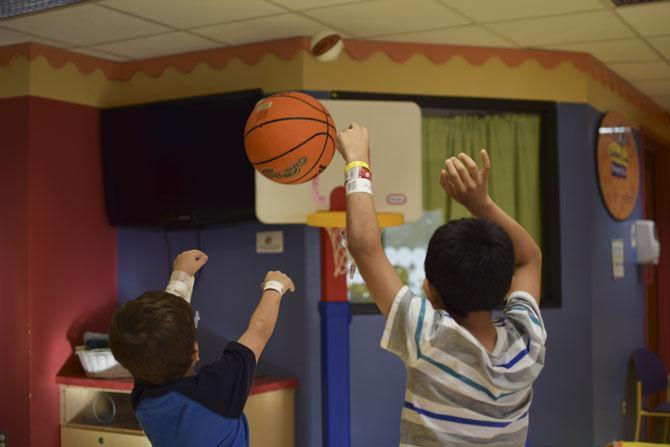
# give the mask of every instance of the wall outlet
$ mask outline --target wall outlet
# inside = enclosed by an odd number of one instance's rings
[[[627,409],[627,403],[625,399],[621,401],[621,413],[622,415],[626,415]]]

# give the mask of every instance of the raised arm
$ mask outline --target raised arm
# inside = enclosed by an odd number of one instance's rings
[[[167,292],[180,297],[190,303],[192,293],[195,279],[194,278],[195,273],[207,262],[208,258],[204,252],[195,249],[183,252],[176,257],[173,264],[173,271],[166,289]]]
[[[274,330],[278,316],[281,300],[285,292],[290,291],[295,291],[295,287],[291,278],[279,271],[270,271],[266,275],[263,285],[264,289],[259,304],[252,315],[247,329],[244,333],[238,340],[239,343],[249,348],[254,353],[257,363]]]
[[[516,266],[511,290],[523,290],[532,295],[539,304],[541,285],[541,270],[542,258],[540,249],[534,240],[524,228],[495,204],[488,194],[487,189],[488,177],[490,169],[490,160],[486,150],[481,150],[482,165],[481,171],[468,155],[462,153],[445,161],[445,168],[441,173],[441,185],[452,198],[466,207],[475,217],[493,222],[506,231],[512,241],[515,253]]]
[[[384,316],[388,315],[394,299],[404,284],[387,258],[381,243],[381,237],[376,215],[373,197],[371,193],[365,192],[354,192],[348,191],[346,201],[347,238],[348,248],[374,301]],[[349,128],[338,135],[338,149],[347,164],[358,160],[369,165],[370,159],[369,154],[368,133],[366,128],[353,123]]]

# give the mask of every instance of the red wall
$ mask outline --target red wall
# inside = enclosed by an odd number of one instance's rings
[[[28,158],[28,127],[29,104],[27,98],[0,100],[0,208],[0,353],[3,365],[0,369],[0,428],[9,430],[11,445],[26,446],[29,442],[29,391],[28,322],[28,256],[27,249],[28,217],[28,178],[27,174]]]
[[[29,346],[25,351],[29,356],[28,381],[31,396],[29,418],[22,417],[24,431],[29,422],[33,446],[58,446],[59,421],[58,388],[54,381],[55,375],[72,352],[72,346],[81,343],[81,334],[86,330],[106,331],[116,303],[116,280],[117,264],[116,231],[107,224],[104,208],[101,153],[99,142],[99,111],[94,108],[32,97],[14,100],[27,105],[29,119],[18,119],[27,129],[27,143],[20,152],[23,172],[27,174],[27,194],[17,196],[28,217],[14,226],[17,234],[25,235],[15,248],[27,261],[28,287],[17,291],[15,299],[28,304],[27,321],[30,327]],[[12,310],[26,322],[25,311]],[[20,335],[20,328],[15,328],[10,336]],[[10,435],[13,440],[18,437],[11,431]]]

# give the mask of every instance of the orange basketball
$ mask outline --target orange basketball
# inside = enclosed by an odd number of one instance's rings
[[[287,184],[295,184],[307,182],[326,169],[332,159],[335,148],[336,129],[332,118],[324,106],[316,99],[306,94],[298,92],[282,92],[259,101],[246,123],[244,139],[247,156],[255,168],[266,177],[275,182]]]

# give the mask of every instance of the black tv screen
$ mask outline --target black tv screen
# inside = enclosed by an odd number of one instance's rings
[[[254,169],[247,159],[243,142],[244,129],[247,118],[262,95],[261,89],[114,108],[103,110],[101,117],[101,130],[105,183],[106,205],[110,224],[120,226],[163,227],[197,226],[255,219]]]

